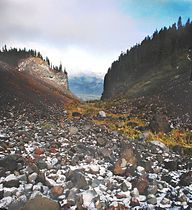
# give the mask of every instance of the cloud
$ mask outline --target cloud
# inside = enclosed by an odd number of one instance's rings
[[[131,34],[139,34],[137,30],[134,26],[134,20],[130,18],[130,17],[119,12],[116,1],[112,0],[94,1],[84,0],[78,1],[80,0],[43,0],[39,1],[23,0],[7,0],[7,4],[3,7],[1,7],[1,11],[5,11],[1,16],[0,22],[2,26],[0,32],[6,35],[8,41],[16,37],[19,40],[44,40],[58,46],[75,45],[103,50],[104,49],[115,49],[117,40],[119,42],[118,49],[120,44],[122,46],[136,41],[135,37],[131,36]],[[123,34],[127,34],[127,36],[123,36]]]
[[[117,58],[120,53],[143,39],[146,35],[150,35],[155,29],[164,26],[165,22],[170,24],[175,16],[179,16],[178,11],[182,11],[181,14],[187,14],[190,8],[184,11],[184,7],[192,5],[190,0],[184,0],[182,5],[179,0],[90,0],[43,0],[39,1],[25,0],[0,0],[0,32],[1,36],[0,45],[7,44],[13,46],[35,48],[42,51],[43,54],[48,55],[53,62],[58,64],[61,60],[63,65],[67,67],[69,72],[73,73],[76,71],[99,71],[106,72],[113,60]],[[171,11],[169,16],[168,11]]]

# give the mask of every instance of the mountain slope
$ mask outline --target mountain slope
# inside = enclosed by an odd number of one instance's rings
[[[166,110],[169,110],[169,114],[178,117],[182,117],[185,115],[190,116],[185,120],[188,120],[192,115],[191,102],[192,90],[191,86],[192,65],[190,60],[192,43],[191,39],[192,33],[192,23],[188,22],[185,26],[179,26],[177,28],[175,23],[170,29],[165,28],[158,32],[156,31],[151,38],[147,37],[140,45],[135,46],[129,50],[125,54],[121,54],[118,60],[114,62],[105,77],[104,82],[104,91],[101,99],[110,99],[122,97],[127,98],[130,100],[135,100],[138,98],[144,97],[145,105],[148,103],[158,103],[157,105],[166,107]]]
[[[19,61],[18,66],[10,65],[4,62],[0,61],[0,98],[1,96],[0,105],[2,110],[12,106],[17,106],[19,111],[20,107],[27,108],[31,107],[31,110],[36,111],[44,112],[46,116],[52,110],[57,107],[57,109],[65,107],[63,106],[78,100],[69,92],[68,87],[68,82],[67,75],[62,72],[57,72],[49,67],[47,63],[40,58],[29,57]]]

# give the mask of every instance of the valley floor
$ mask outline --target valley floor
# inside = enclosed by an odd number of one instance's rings
[[[53,210],[82,209],[106,209],[110,210],[131,209],[192,209],[192,172],[191,143],[190,134],[178,130],[168,134],[150,132],[145,130],[146,123],[143,118],[129,113],[127,111],[119,113],[113,104],[96,102],[68,106],[67,111],[58,109],[56,114],[40,113],[35,116],[30,114],[35,111],[29,109],[17,111],[11,106],[5,110],[1,109],[0,128],[0,209],[20,209],[27,210],[40,209]],[[165,136],[169,140],[166,146]]]

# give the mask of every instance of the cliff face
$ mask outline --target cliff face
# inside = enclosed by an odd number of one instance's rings
[[[48,83],[51,86],[55,86],[53,87],[57,88],[62,91],[66,91],[69,90],[68,84],[68,80],[67,73],[63,72],[62,71],[58,72],[51,68],[50,67],[46,62],[39,58],[29,57],[29,58],[21,60],[18,64],[18,71],[21,72],[26,73],[32,76],[40,79],[44,82]]]
[[[30,106],[32,110],[40,110],[47,114],[48,114],[50,110],[58,109],[62,108],[70,103],[77,101],[77,100],[71,93],[68,88],[68,80],[66,72],[60,72],[53,69],[49,66],[47,62],[40,58],[30,56],[30,57],[19,60],[18,64],[15,66],[9,64],[3,61],[0,61],[0,108],[5,110],[7,106],[15,107],[19,107],[21,106],[26,108]]]

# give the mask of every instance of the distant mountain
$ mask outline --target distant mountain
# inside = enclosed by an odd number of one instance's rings
[[[97,76],[93,75],[93,76],[82,74],[78,75],[69,77],[69,87],[72,92],[77,96],[83,100],[87,100],[100,99],[103,89],[103,79]]]

